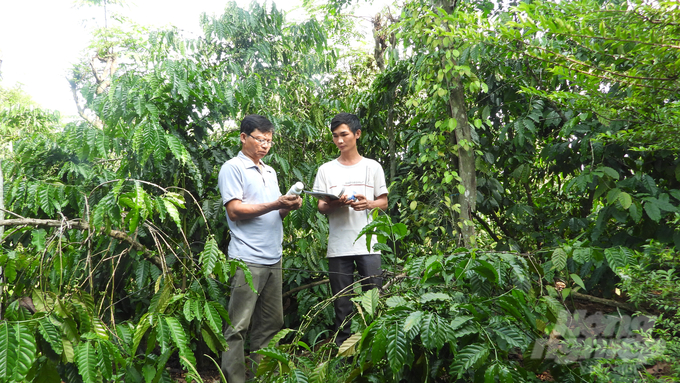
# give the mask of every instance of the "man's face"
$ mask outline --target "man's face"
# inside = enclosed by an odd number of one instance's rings
[[[242,143],[242,152],[248,157],[257,162],[267,155],[270,149],[273,135],[272,132],[261,133],[257,128],[252,133],[248,134],[244,133],[240,133],[240,139]]]
[[[351,129],[346,124],[342,124],[335,129],[332,133],[333,139],[334,144],[337,146],[341,153],[348,150],[353,150],[356,146],[356,142],[361,134],[361,130],[357,130],[357,133],[352,133]]]

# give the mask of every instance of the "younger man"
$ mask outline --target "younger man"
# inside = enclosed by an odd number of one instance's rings
[[[329,276],[332,293],[338,298],[334,301],[335,315],[336,345],[341,345],[350,335],[350,326],[344,321],[351,312],[353,307],[350,298],[355,267],[362,278],[367,278],[362,283],[363,291],[382,287],[380,252],[371,250],[377,240],[374,236],[370,249],[366,247],[366,241],[364,235],[357,240],[358,233],[371,221],[370,211],[375,208],[386,210],[388,205],[387,188],[384,173],[380,164],[374,160],[365,158],[358,153],[357,142],[361,135],[361,126],[357,116],[349,113],[340,113],[333,118],[330,126],[334,143],[340,151],[340,156],[336,159],[324,164],[319,169],[313,187],[313,191],[337,194],[344,188],[344,194],[337,200],[318,200],[318,211],[329,216],[329,233],[327,255],[329,262]]]

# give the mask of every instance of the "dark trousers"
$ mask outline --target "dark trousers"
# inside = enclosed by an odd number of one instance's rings
[[[362,290],[367,291],[377,287],[379,290],[382,286],[381,256],[378,254],[369,254],[365,255],[345,256],[328,258],[329,264],[329,275],[331,290],[335,298],[334,302],[335,314],[334,325],[337,332],[335,343],[339,346],[352,334],[348,320],[345,324],[346,317],[352,312],[353,305],[350,299],[353,294],[354,273],[355,267],[362,279],[368,277],[370,277],[362,282]]]

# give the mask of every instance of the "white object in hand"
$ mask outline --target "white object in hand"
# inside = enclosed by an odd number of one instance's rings
[[[287,195],[300,195],[304,188],[304,184],[302,182],[298,182],[292,186],[291,187],[287,193]]]

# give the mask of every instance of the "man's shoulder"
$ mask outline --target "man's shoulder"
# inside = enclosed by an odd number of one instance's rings
[[[237,168],[242,168],[243,166],[240,159],[236,156],[228,160],[223,163],[222,168],[222,169]]]
[[[245,167],[242,160],[236,156],[224,162],[221,167],[219,173],[219,178],[228,177],[231,175],[231,177],[236,176],[244,173]]]
[[[330,168],[335,167],[337,164],[337,160],[335,159],[332,160],[327,162],[319,166],[319,171],[326,170]]]
[[[382,165],[377,161],[373,159],[365,157],[363,157],[362,160],[366,165],[379,168],[382,169]]]

